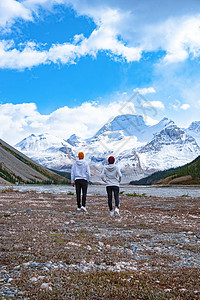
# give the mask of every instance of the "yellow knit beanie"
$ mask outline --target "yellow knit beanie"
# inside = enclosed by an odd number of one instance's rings
[[[79,152],[78,154],[78,158],[81,159],[85,158],[84,157],[84,153],[83,152]]]

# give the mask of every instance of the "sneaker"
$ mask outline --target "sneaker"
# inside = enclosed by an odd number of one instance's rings
[[[82,209],[78,207],[77,210],[80,211]]]
[[[120,215],[119,210],[118,206],[117,208],[116,206],[115,211],[118,215]]]
[[[110,216],[113,217],[114,215],[114,211],[112,209],[110,212]]]
[[[86,207],[82,206],[81,205],[81,209],[83,209],[86,213],[87,211]]]

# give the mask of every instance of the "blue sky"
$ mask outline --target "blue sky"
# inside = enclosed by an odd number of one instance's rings
[[[90,137],[106,122],[111,118],[119,114],[121,108],[137,90],[147,101],[146,105],[154,108],[143,115],[148,124],[154,124],[164,117],[174,120],[179,126],[187,127],[192,121],[200,120],[200,87],[199,83],[200,75],[199,61],[200,51],[200,4],[198,0],[182,1],[136,0],[102,0],[86,1],[76,0],[0,0],[0,137],[13,145],[31,133],[42,133],[47,132],[67,139],[73,132],[83,137]],[[133,99],[131,105],[127,105],[126,113],[142,113],[136,106]]]

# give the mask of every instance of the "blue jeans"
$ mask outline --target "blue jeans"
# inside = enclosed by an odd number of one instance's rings
[[[114,191],[115,207],[117,207],[118,209],[119,205],[119,187],[117,186],[108,186],[106,187],[108,198],[108,205],[111,212],[112,210],[112,197]]]

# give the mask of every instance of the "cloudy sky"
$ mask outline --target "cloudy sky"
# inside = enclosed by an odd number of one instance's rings
[[[50,133],[66,139],[73,133],[83,137],[90,137],[106,122],[116,115],[124,113],[132,113],[143,114],[147,124],[154,124],[164,117],[172,119],[180,126],[187,127],[192,121],[200,120],[200,69],[199,65],[200,49],[200,0],[139,0],[0,0],[0,137],[13,145],[32,133]]]

